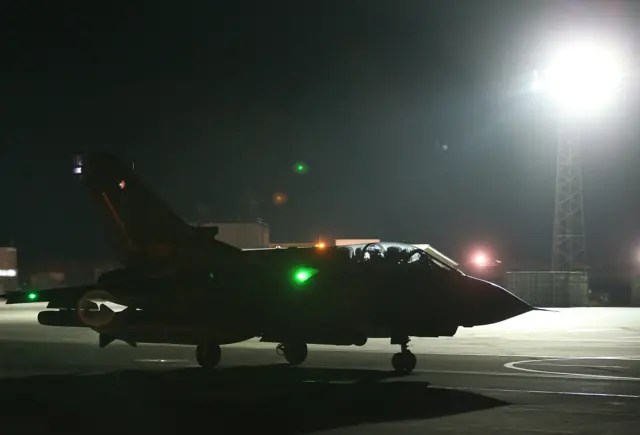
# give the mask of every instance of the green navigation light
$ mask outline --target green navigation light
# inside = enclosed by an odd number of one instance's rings
[[[33,301],[37,300],[38,298],[38,294],[34,292],[31,292],[27,294],[27,296],[28,300]]]
[[[296,284],[303,284],[307,281],[314,275],[317,273],[317,270],[310,268],[301,267],[296,269],[293,274],[293,279]]]
[[[305,174],[308,170],[308,166],[303,162],[296,162],[293,168],[295,173],[296,172],[298,174]]]
[[[299,282],[304,282],[310,278],[311,276],[311,274],[309,272],[305,271],[301,271],[296,274],[296,280]]]

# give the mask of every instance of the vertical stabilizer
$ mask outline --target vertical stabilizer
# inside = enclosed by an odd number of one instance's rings
[[[106,230],[108,239],[116,253],[119,261],[127,267],[140,266],[153,266],[185,254],[193,240],[194,229],[188,225],[135,174],[132,163],[124,161],[109,153],[103,152],[94,152],[77,156],[74,171],[88,189]],[[235,249],[226,244],[225,249]]]

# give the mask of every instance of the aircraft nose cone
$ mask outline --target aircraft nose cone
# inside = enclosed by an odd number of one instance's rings
[[[464,296],[467,301],[465,313],[463,315],[462,326],[477,326],[486,325],[503,321],[534,310],[534,307],[505,289],[493,283],[475,278],[469,277],[470,281],[466,287]]]

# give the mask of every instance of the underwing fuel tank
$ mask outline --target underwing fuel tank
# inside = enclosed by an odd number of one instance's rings
[[[43,325],[50,326],[82,327],[101,328],[113,325],[114,319],[123,317],[104,304],[114,300],[111,294],[103,290],[93,290],[86,293],[83,297],[79,299],[77,304],[76,309],[62,309],[55,311],[43,311],[38,314],[38,322]],[[49,308],[55,307],[55,304],[49,304]]]
[[[85,327],[96,328],[110,326],[119,315],[106,305],[102,304],[98,310],[82,310],[68,309],[52,311],[43,311],[38,314],[38,322],[42,325],[48,326],[71,327]]]
[[[39,313],[37,317],[39,324],[47,326],[70,327],[88,327],[80,319],[76,310],[59,310],[55,311],[43,311]]]

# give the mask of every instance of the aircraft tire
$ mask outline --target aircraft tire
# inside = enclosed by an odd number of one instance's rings
[[[216,367],[219,363],[221,359],[221,349],[219,345],[215,343],[205,343],[197,346],[196,351],[196,359],[198,363],[202,368],[211,369]]]
[[[417,360],[416,355],[409,351],[399,352],[393,355],[392,359],[392,363],[393,367],[396,372],[404,374],[408,374],[412,372],[415,368],[417,364]]]
[[[283,350],[284,356],[286,360],[290,365],[295,366],[302,364],[306,360],[308,353],[308,349],[306,343],[285,343],[283,346]]]

